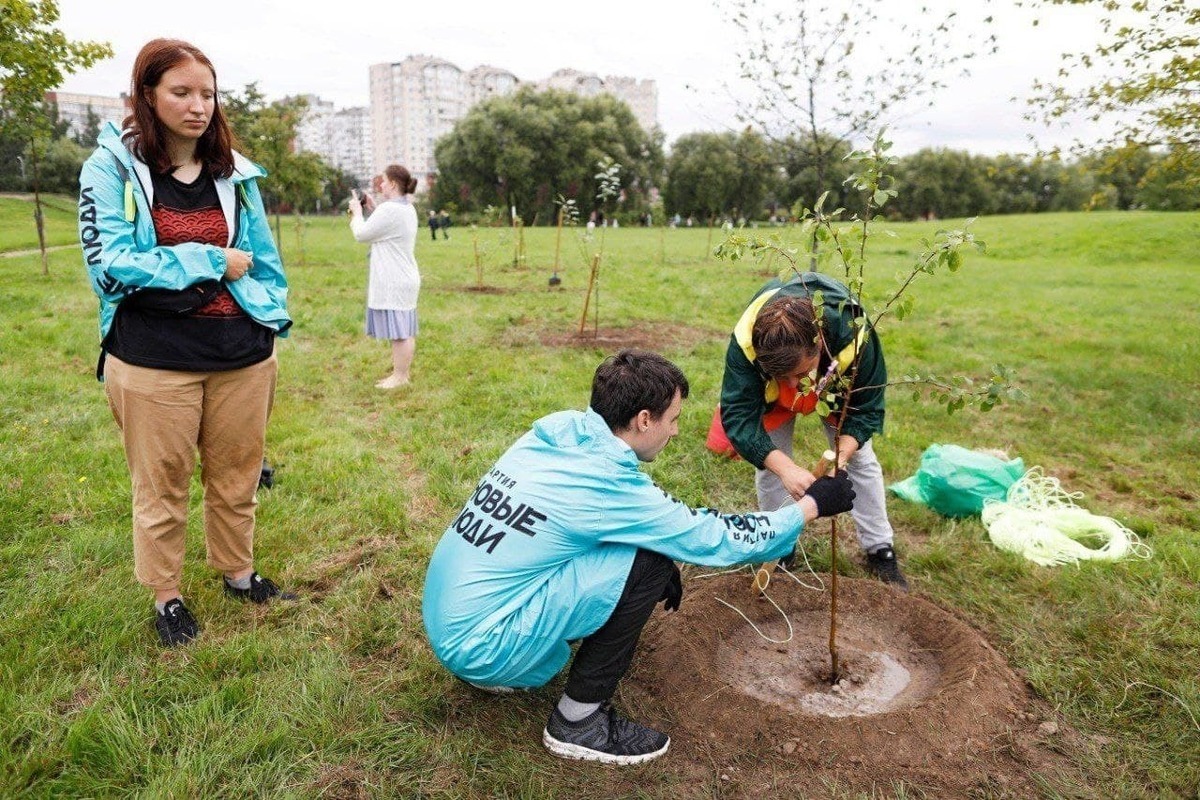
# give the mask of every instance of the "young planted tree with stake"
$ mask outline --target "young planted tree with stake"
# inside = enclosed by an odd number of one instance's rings
[[[597,185],[596,206],[602,212],[606,213],[606,225],[602,227],[599,236],[599,249],[592,256],[589,279],[579,326],[578,334],[582,336],[585,327],[589,304],[594,296],[594,333],[598,336],[599,312],[599,273],[604,251],[605,232],[607,228],[607,220],[614,204],[621,191],[621,165],[608,157],[596,163],[598,171],[594,177]]]
[[[809,246],[805,253],[785,245],[778,235],[766,238],[734,232],[716,249],[717,256],[734,261],[748,256],[761,260],[775,254],[788,262],[780,281],[792,277],[818,285],[817,277],[800,271],[800,259],[839,275],[849,292],[846,299],[837,302],[833,311],[837,318],[851,304],[849,345],[835,345],[827,310],[830,304],[819,289],[810,293],[817,332],[812,345],[822,350],[820,362],[829,368],[800,378],[796,390],[797,401],[811,400],[811,410],[833,427],[833,441],[840,444],[828,467],[835,473],[846,466],[841,461],[841,444],[849,412],[871,393],[880,394],[884,386],[860,379],[860,366],[872,346],[877,347],[877,330],[885,318],[893,314],[900,320],[912,312],[913,300],[906,290],[919,278],[943,270],[956,273],[963,263],[965,251],[984,247],[967,229],[939,231],[934,239],[924,241],[922,251],[891,292],[871,292],[879,301],[873,316],[861,302],[867,295],[868,244],[875,233],[874,215],[897,195],[890,172],[897,160],[888,154],[890,144],[880,134],[869,151],[855,151],[847,158],[857,169],[846,182],[861,197],[863,211],[844,220],[844,209],[824,211],[825,194],[803,216],[804,240]],[[1003,400],[1018,395],[1004,366],[995,366],[990,377],[980,381],[965,377],[943,377],[933,374],[909,376],[886,385],[910,387],[916,395],[927,394],[953,412],[973,404],[986,411]],[[831,534],[832,594],[829,643],[833,682],[841,676],[837,644],[837,520],[833,519]]]
[[[550,279],[550,285],[555,286],[561,283],[558,273],[561,268],[561,245],[563,226],[572,227],[576,225],[579,217],[577,204],[575,200],[559,194],[555,197],[556,213],[556,225],[555,256],[552,275]]]

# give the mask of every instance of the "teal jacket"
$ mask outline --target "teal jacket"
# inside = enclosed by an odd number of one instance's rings
[[[792,551],[804,525],[803,513],[795,503],[771,513],[723,514],[707,509],[693,509],[664,492],[640,468],[634,450],[612,433],[603,419],[592,410],[559,412],[540,419],[499,459],[443,534],[428,566],[422,606],[424,624],[434,653],[451,672],[473,683],[532,688],[546,684],[568,662],[569,642],[591,635],[609,619],[621,594],[637,550],[641,547],[687,563],[716,566],[779,559]]]
[[[143,288],[182,290],[203,280],[222,279],[226,265],[222,248],[196,243],[158,247],[150,210],[154,198],[149,169],[124,146],[118,128],[110,121],[100,134],[98,146],[80,171],[79,231],[84,263],[92,287],[99,300],[99,329],[101,341],[107,334],[120,301]],[[216,186],[229,231],[228,247],[252,252],[253,263],[244,276],[225,285],[239,305],[252,319],[285,337],[292,323],[286,307],[287,282],[256,181],[266,175],[262,169],[235,152],[235,170],[230,178],[216,180]]]
[[[832,352],[845,362],[853,352],[853,342],[863,329],[853,324],[853,318],[866,316],[862,306],[844,284],[820,273],[806,272],[785,281],[772,280],[758,290],[736,326],[728,345],[720,400],[721,420],[727,436],[738,453],[757,468],[762,469],[765,458],[775,448],[765,429],[762,418],[780,394],[776,381],[765,375],[758,365],[750,337],[754,321],[763,305],[776,295],[810,297],[819,290],[823,300],[823,330]],[[854,437],[861,445],[883,429],[887,375],[883,352],[875,330],[866,329],[860,341],[862,352],[855,386],[864,388],[854,390],[842,434]],[[831,360],[828,353],[822,352],[817,373],[824,376]]]

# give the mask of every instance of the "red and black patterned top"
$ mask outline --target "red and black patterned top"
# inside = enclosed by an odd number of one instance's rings
[[[273,352],[274,332],[249,317],[222,283],[205,285],[207,301],[202,306],[183,312],[178,311],[180,295],[192,296],[194,288],[177,292],[162,290],[142,290],[121,303],[103,347],[125,363],[154,368],[200,372],[234,370],[262,361]],[[154,198],[151,214],[159,247],[196,243],[220,247],[228,247],[229,231],[213,179],[204,173],[188,185],[169,175],[152,174]]]

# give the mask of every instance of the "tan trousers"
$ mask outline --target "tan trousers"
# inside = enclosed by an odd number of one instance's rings
[[[106,395],[121,432],[132,483],[134,560],[136,580],[155,591],[179,587],[184,556],[190,483],[199,451],[204,498],[204,522],[208,565],[224,573],[235,573],[252,567],[256,496],[264,450],[265,432],[276,386],[277,360],[274,354],[263,362],[237,370],[205,373],[164,370],[134,366],[108,355],[105,370]]]

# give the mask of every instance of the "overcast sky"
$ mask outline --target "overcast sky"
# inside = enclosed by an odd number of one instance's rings
[[[184,38],[203,49],[214,62],[222,88],[237,89],[254,80],[269,99],[311,92],[342,107],[368,104],[368,65],[398,61],[413,53],[440,56],[467,70],[483,63],[508,69],[524,80],[537,80],[564,66],[594,73],[655,79],[659,94],[659,119],[669,141],[691,131],[735,129],[739,33],[712,0],[610,0],[594,3],[535,2],[507,3],[494,0],[454,0],[420,3],[373,0],[312,4],[286,0],[212,0],[184,4],[150,0],[60,0],[61,27],[71,38],[110,42],[116,57],[68,79],[61,90],[114,96],[127,89],[133,57],[146,41],[159,36]],[[993,15],[1000,51],[974,59],[969,79],[955,79],[936,96],[936,107],[911,109],[890,128],[899,154],[930,146],[954,147],[981,154],[1029,152],[1031,133],[1042,146],[1067,142],[1068,135],[1021,120],[1034,77],[1054,77],[1062,51],[1085,49],[1099,39],[1093,10],[1057,7],[1040,12],[1040,25],[1032,25],[1033,14],[1005,0],[959,0],[954,6],[963,18]],[[905,0],[874,0],[881,7],[913,17],[921,4]],[[1086,137],[1086,128],[1077,124],[1070,133]],[[933,6],[950,0],[924,0]]]

